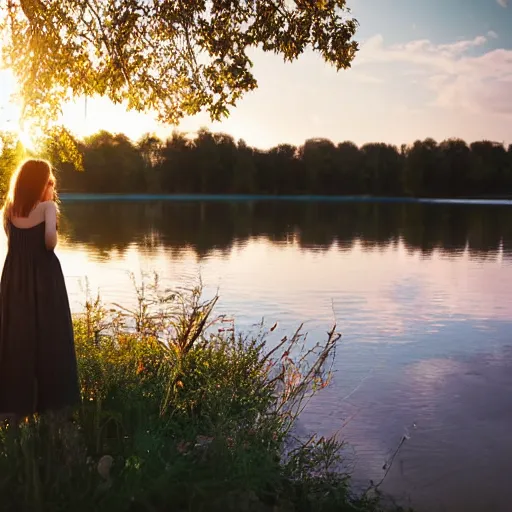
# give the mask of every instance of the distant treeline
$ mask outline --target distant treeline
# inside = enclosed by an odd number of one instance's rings
[[[76,143],[83,160],[84,172],[76,172],[73,164],[67,163],[57,141],[47,140],[42,152],[60,169],[60,189],[72,192],[98,193],[115,192],[122,193],[135,192],[180,194],[301,194],[439,197],[512,196],[512,144],[506,149],[502,144],[489,141],[474,142],[469,145],[461,139],[449,139],[437,144],[432,138],[399,147],[382,143],[369,143],[359,147],[351,142],[334,143],[325,139],[310,139],[300,146],[282,144],[265,151],[248,146],[243,140],[237,142],[229,135],[211,132],[202,129],[193,140],[175,131],[166,142],[149,135],[135,143],[123,134],[116,135],[102,131]]]

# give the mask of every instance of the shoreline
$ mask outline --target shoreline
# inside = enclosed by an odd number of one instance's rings
[[[496,198],[426,198],[371,196],[337,196],[315,195],[249,195],[227,194],[146,194],[102,193],[63,193],[59,195],[61,202],[96,201],[163,201],[186,202],[323,202],[346,203],[391,203],[436,204],[488,205],[503,206],[512,206],[512,199]]]

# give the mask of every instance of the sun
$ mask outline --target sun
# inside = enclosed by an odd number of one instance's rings
[[[36,145],[34,137],[27,131],[22,129],[18,129],[17,134],[18,138],[24,148],[26,153],[35,153],[37,145]]]

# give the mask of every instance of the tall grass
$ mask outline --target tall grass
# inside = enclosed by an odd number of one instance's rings
[[[308,348],[300,331],[269,348],[264,330],[253,337],[238,335],[231,320],[213,315],[217,298],[202,301],[200,288],[178,293],[163,291],[156,281],[136,286],[136,304],[133,308],[117,305],[107,308],[99,299],[88,296],[83,313],[75,318],[75,336],[83,403],[72,411],[27,418],[18,426],[5,422],[0,430],[0,495],[2,511],[68,512],[113,511],[377,511],[382,509],[377,501],[351,495],[348,477],[338,472],[341,444],[335,439],[293,439],[293,425],[310,397],[328,384],[333,357],[339,337],[333,329],[324,342]]]

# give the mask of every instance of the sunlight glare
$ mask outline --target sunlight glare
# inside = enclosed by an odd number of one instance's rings
[[[36,139],[30,132],[30,131],[25,129],[21,127],[17,130],[17,135],[19,140],[23,146],[25,152],[36,153],[36,145],[35,141]]]
[[[17,85],[16,80],[13,74],[10,70],[4,69],[0,71],[1,86],[0,87],[0,110],[2,115],[0,117],[0,129],[15,134],[23,146],[25,152],[30,151],[34,151],[36,146],[35,142],[35,138],[28,127],[23,125],[21,117],[21,107],[14,99],[14,95],[17,89]]]

